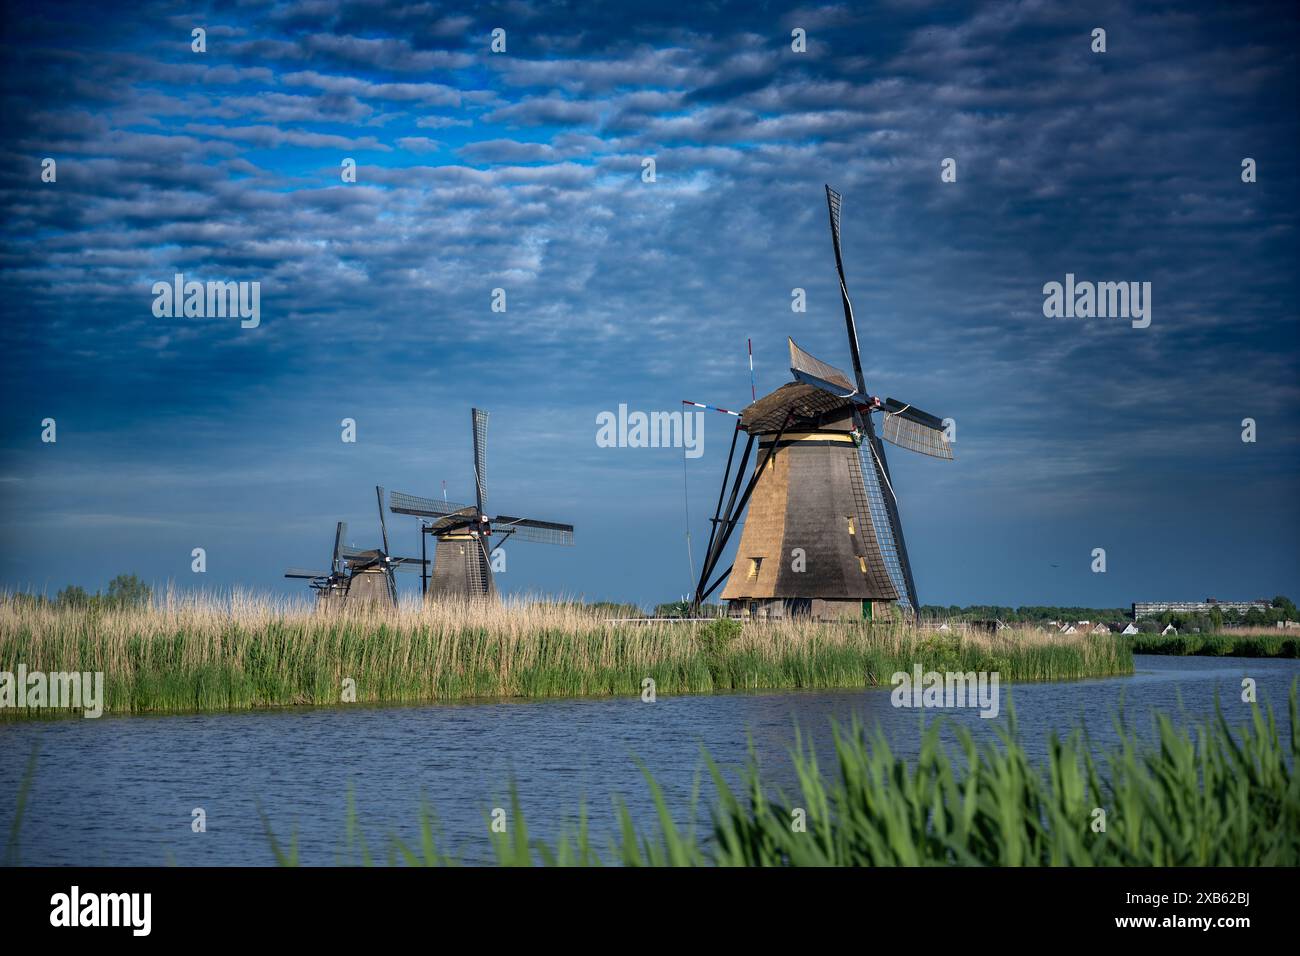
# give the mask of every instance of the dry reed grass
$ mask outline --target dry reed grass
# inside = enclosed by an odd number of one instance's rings
[[[143,609],[60,608],[0,595],[0,670],[103,671],[107,713],[225,710],[284,705],[341,703],[344,680],[354,681],[357,702],[433,701],[484,697],[536,697],[640,694],[644,678],[653,678],[658,694],[789,687],[849,687],[888,682],[890,675],[920,662],[926,669],[999,671],[1003,680],[1066,679],[1132,671],[1128,646],[1107,636],[1058,637],[1030,629],[997,635],[919,632],[900,624],[830,624],[802,621],[745,624],[617,621],[610,614],[570,601],[420,605],[321,613],[308,603],[237,592],[169,594]]]

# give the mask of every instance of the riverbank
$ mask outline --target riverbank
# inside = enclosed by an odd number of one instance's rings
[[[104,714],[233,711],[270,707],[510,698],[641,696],[652,682],[656,696],[781,688],[849,688],[888,683],[893,672],[923,670],[997,672],[1003,682],[1061,680],[1132,673],[1132,654],[1127,641],[1109,636],[1058,637],[1024,630],[992,635],[941,635],[894,624],[861,624],[693,622],[626,623],[576,604],[425,607],[329,616],[303,607],[245,598],[176,600],[146,609],[56,608],[0,599],[0,671],[103,673]],[[8,708],[0,716],[60,716],[58,711]]]
[[[1140,634],[1132,637],[1132,651],[1136,654],[1286,658],[1300,658],[1300,636],[1295,633],[1261,629],[1253,631],[1204,634]]]

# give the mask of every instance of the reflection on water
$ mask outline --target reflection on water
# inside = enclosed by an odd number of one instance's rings
[[[694,781],[703,782],[700,815],[704,824],[709,794],[701,747],[731,772],[745,764],[749,738],[770,782],[793,790],[789,753],[796,722],[822,754],[830,754],[830,721],[879,723],[897,754],[915,754],[923,714],[890,706],[888,689],[848,691],[786,692],[664,698],[647,705],[638,699],[505,702],[408,707],[319,709],[221,715],[110,718],[0,724],[0,838],[9,834],[18,786],[34,740],[40,743],[39,767],[20,834],[21,862],[48,865],[272,864],[273,858],[256,808],[263,807],[281,838],[296,830],[303,863],[335,863],[343,844],[347,793],[351,786],[371,850],[380,850],[391,833],[414,841],[421,797],[436,810],[443,835],[470,863],[487,859],[486,812],[508,804],[508,783],[514,779],[533,835],[549,837],[585,803],[600,847],[612,829],[611,794],[624,796],[639,822],[653,818],[637,757],[654,773],[680,822],[685,820]],[[1184,721],[1211,716],[1217,691],[1232,724],[1249,719],[1239,694],[1243,675],[1256,679],[1260,702],[1271,703],[1285,726],[1286,694],[1300,672],[1300,660],[1137,657],[1137,673],[1130,677],[1047,684],[1004,685],[1003,716],[982,721],[973,710],[947,714],[982,735],[1005,723],[1007,693],[1014,704],[1021,738],[1034,756],[1044,754],[1047,732],[1085,725],[1098,746],[1114,741],[1113,719],[1122,704],[1131,724],[1147,732],[1151,709],[1166,710]],[[207,833],[191,833],[191,810],[206,810]]]

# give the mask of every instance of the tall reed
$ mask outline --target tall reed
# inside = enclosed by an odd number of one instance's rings
[[[660,695],[746,689],[856,687],[889,681],[891,673],[921,664],[925,669],[999,672],[1003,681],[1054,680],[1132,672],[1132,656],[1126,642],[1105,635],[1064,637],[1028,630],[992,635],[949,635],[915,631],[899,624],[826,624],[802,621],[738,625],[731,622],[627,623],[577,603],[524,602],[421,606],[325,615],[308,606],[238,594],[169,597],[146,609],[58,608],[0,596],[0,670],[104,672],[106,714],[238,710],[268,706],[340,704],[349,682],[359,703],[450,700],[472,698],[636,695],[650,677]]]

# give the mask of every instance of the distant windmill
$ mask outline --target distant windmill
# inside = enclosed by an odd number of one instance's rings
[[[431,535],[437,540],[432,576],[423,582],[428,600],[496,598],[497,594],[491,567],[491,536],[498,535],[497,547],[513,535],[522,541],[572,546],[574,531],[573,525],[502,515],[489,517],[484,509],[488,497],[486,463],[488,413],[476,408],[472,412],[473,455],[475,478],[475,505],[465,505],[447,501],[441,500],[394,492],[390,496],[390,506],[393,513],[411,515],[430,520],[420,522],[422,553],[425,547],[425,535]]]
[[[318,595],[318,606],[325,608],[350,607],[372,603],[396,605],[397,595],[395,572],[399,570],[414,570],[425,563],[417,558],[389,556],[382,487],[376,487],[383,547],[378,549],[358,549],[343,545],[347,524],[338,522],[330,572],[301,569],[288,569],[284,577],[308,579]]]
[[[895,601],[911,616],[919,606],[882,439],[907,449],[942,459],[953,458],[942,420],[896,399],[871,396],[864,381],[855,320],[846,287],[840,240],[840,195],[827,185],[826,192],[853,376],[817,359],[788,339],[792,372],[796,380],[759,399],[739,413],[739,427],[733,439],[695,600],[698,606],[728,577],[722,596],[741,615],[776,617],[802,613],[821,618],[855,616],[874,618]],[[733,565],[709,583],[729,540],[747,505],[749,510]],[[740,431],[748,436],[724,512],[723,505]],[[745,470],[756,440],[760,446],[751,478],[745,483]],[[882,414],[879,435],[871,415]]]
[[[323,608],[342,605],[348,591],[348,577],[345,564],[342,558],[342,543],[347,527],[346,523],[339,521],[336,527],[336,533],[331,563],[328,571],[297,568],[287,569],[284,574],[285,578],[307,579],[317,596],[317,606]]]
[[[375,486],[382,540],[382,548],[364,550],[344,547],[342,554],[350,570],[348,593],[348,603],[386,601],[395,606],[397,601],[396,571],[422,569],[427,563],[418,558],[390,556],[384,507],[384,489],[380,486]]]

